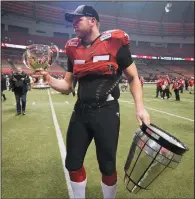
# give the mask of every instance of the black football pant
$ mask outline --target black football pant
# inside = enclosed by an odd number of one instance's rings
[[[180,101],[179,89],[174,89],[176,100],[176,101]]]
[[[162,94],[162,88],[161,87],[157,87],[156,90],[156,99],[159,95],[160,92],[160,98]]]
[[[168,100],[170,97],[170,93],[169,89],[164,89],[166,90],[163,90],[162,97],[164,100],[165,94]]]
[[[93,138],[96,146],[96,154],[100,170],[103,175],[109,176],[113,174],[116,170],[116,154],[118,142],[120,123],[119,106],[118,101],[113,100],[108,102],[104,106],[95,108],[91,108],[86,105],[77,102],[73,111],[70,121],[67,133],[66,145],[67,149],[67,154],[65,162],[66,168],[70,171],[77,171],[82,167],[87,150]]]
[[[180,93],[183,93],[184,87],[182,85],[180,88]]]

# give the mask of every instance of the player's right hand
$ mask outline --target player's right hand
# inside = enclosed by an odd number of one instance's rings
[[[43,69],[38,69],[40,70],[36,70],[33,74],[33,78],[34,76],[35,78],[38,77],[43,76],[44,83],[49,83],[50,79],[50,77],[51,77],[47,71]]]

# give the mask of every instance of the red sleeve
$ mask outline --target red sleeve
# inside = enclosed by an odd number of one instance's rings
[[[129,44],[130,42],[130,40],[128,34],[121,30],[117,29],[114,30],[109,30],[102,33],[100,39],[102,41],[107,39],[111,39],[113,44],[114,42],[115,44],[116,45],[122,47],[120,46],[125,46]]]
[[[131,42],[130,41],[128,34],[121,30],[116,30],[112,32],[112,38],[116,38],[116,39],[120,40],[122,45],[127,45]]]

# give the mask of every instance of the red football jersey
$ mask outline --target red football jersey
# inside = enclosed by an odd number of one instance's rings
[[[118,53],[119,48],[130,43],[129,37],[124,31],[120,30],[110,30],[112,31],[107,31],[102,33],[95,41],[91,46],[87,48],[81,44],[81,40],[77,38],[72,39],[67,42],[65,48],[66,53],[68,57],[73,65],[73,74],[78,78],[82,77],[89,74],[115,74],[118,68],[118,65],[116,59],[117,51]]]
[[[191,79],[189,81],[189,86],[193,87],[192,86],[194,85],[194,81],[195,80]]]
[[[169,79],[165,78],[164,80],[163,78],[162,85],[164,85],[167,90],[169,86],[169,81],[170,83]]]
[[[157,80],[156,85],[157,87],[161,87],[163,85],[163,81],[161,77],[160,79]]]
[[[181,81],[179,80],[175,80],[172,87],[174,89],[179,89],[181,85]]]
[[[185,86],[185,82],[182,78],[180,81],[181,81],[181,86],[184,87]]]

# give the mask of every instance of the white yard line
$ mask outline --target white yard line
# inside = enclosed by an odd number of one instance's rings
[[[172,114],[167,112],[152,108],[146,106],[144,107],[150,110],[151,110],[165,114],[179,118],[193,122],[194,122],[194,120],[189,118],[183,117],[178,115]],[[122,100],[118,100],[121,102],[129,103],[130,104],[134,104],[134,102]]]
[[[145,96],[144,99],[146,101],[163,101],[160,97],[155,99],[151,99],[153,98],[149,99],[151,98],[147,98],[147,100]],[[194,101],[192,100],[186,99],[188,98],[182,98],[182,95],[180,95],[181,101],[186,101],[187,102],[194,103]],[[121,92],[121,94],[131,94],[128,92]],[[176,98],[172,97],[171,96],[170,101],[172,101],[172,99],[176,100],[174,99]],[[165,100],[168,101],[165,97],[164,102]]]
[[[168,100],[165,98],[164,100],[160,98],[154,99],[147,99],[149,98],[145,99],[144,97],[144,101],[156,101],[161,102],[166,101],[175,101],[175,99],[173,100],[171,97],[170,100]],[[192,101],[180,98],[182,99],[179,100],[187,102],[194,103],[194,101]]]
[[[66,150],[63,139],[62,135],[58,122],[55,111],[53,105],[50,92],[48,89],[49,100],[52,113],[53,122],[55,127],[56,135],[58,140],[58,144],[59,146],[61,156],[63,168],[65,177],[68,190],[69,198],[74,198],[73,192],[71,187],[69,175],[68,171],[65,166]]]
[[[189,102],[194,103],[194,101],[189,100],[185,98],[183,99],[181,96],[181,101],[185,101]]]
[[[180,100],[183,101],[194,103],[195,102],[186,98],[182,98],[181,94],[180,96]],[[161,98],[149,99],[147,98],[146,102],[148,99],[148,101],[152,100],[153,101],[163,101]],[[173,101],[174,100],[175,102],[175,98],[171,97],[170,100],[171,101]],[[168,101],[165,96],[164,102],[165,101]]]

